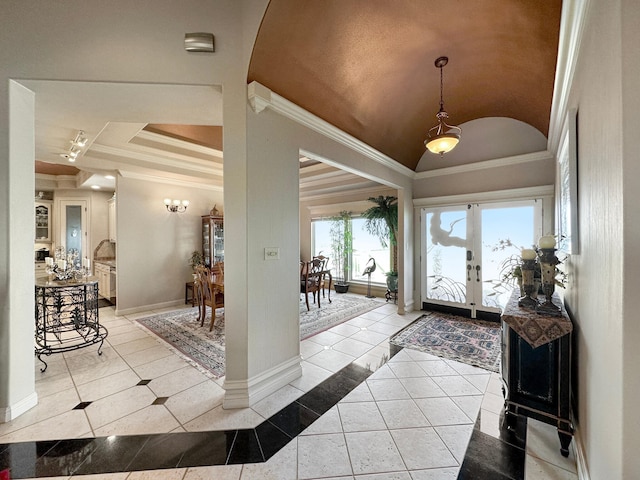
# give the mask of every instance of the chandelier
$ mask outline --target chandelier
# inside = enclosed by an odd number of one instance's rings
[[[440,69],[440,108],[436,116],[439,123],[428,131],[428,137],[424,142],[427,149],[433,153],[442,155],[451,151],[459,143],[461,132],[461,128],[449,125],[445,121],[448,117],[448,113],[444,110],[443,93],[443,74],[442,69],[448,62],[448,57],[443,56],[435,59],[435,66]]]

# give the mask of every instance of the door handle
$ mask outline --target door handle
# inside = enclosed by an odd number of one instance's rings
[[[480,265],[477,265],[475,266],[477,278],[477,282],[480,282],[480,272],[481,268]]]
[[[467,281],[471,281],[470,275],[472,268],[472,267],[469,263],[467,266]]]

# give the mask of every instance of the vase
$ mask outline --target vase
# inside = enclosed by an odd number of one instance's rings
[[[388,290],[392,292],[396,292],[398,289],[398,276],[396,275],[387,275],[387,279],[386,281]]]

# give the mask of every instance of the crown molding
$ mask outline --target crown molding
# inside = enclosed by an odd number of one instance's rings
[[[248,85],[248,101],[254,112],[259,114],[267,108],[327,137],[384,166],[412,179],[415,172],[356,138],[277,94],[255,80]]]
[[[590,0],[567,0],[562,2],[562,9],[558,53],[550,119],[547,149],[551,152],[557,154],[561,137],[568,127],[566,121],[569,95],[573,80],[586,21],[586,13],[589,8]]]
[[[515,165],[532,162],[536,162],[553,159],[551,152],[545,150],[538,152],[478,162],[468,164],[418,172],[414,176],[415,180],[472,172],[482,170]]]
[[[435,206],[497,201],[506,200],[525,200],[545,197],[549,198],[554,196],[555,189],[554,185],[545,185],[541,186],[486,192],[472,193],[448,196],[421,198],[417,198],[413,200],[413,204],[414,208],[430,207]]]

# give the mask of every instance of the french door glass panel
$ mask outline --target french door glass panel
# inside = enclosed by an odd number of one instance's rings
[[[423,209],[423,242],[425,254],[423,258],[423,301],[469,308],[475,317],[475,310],[498,311],[507,301],[514,285],[504,282],[505,269],[510,262],[519,258],[521,248],[530,248],[541,231],[541,201],[526,201],[474,204]]]
[[[465,305],[467,304],[466,256],[467,248],[468,218],[469,208],[465,205],[430,209],[423,214],[426,237],[426,290],[424,294],[426,301],[449,302]]]
[[[505,273],[513,263],[519,261],[521,248],[531,248],[536,241],[536,232],[540,231],[541,227],[540,215],[536,215],[536,206],[540,206],[541,202],[517,202],[494,204],[482,204],[478,206],[480,221],[480,262],[482,275],[481,290],[482,307],[501,309],[507,302],[512,292],[512,285],[504,280]]]

